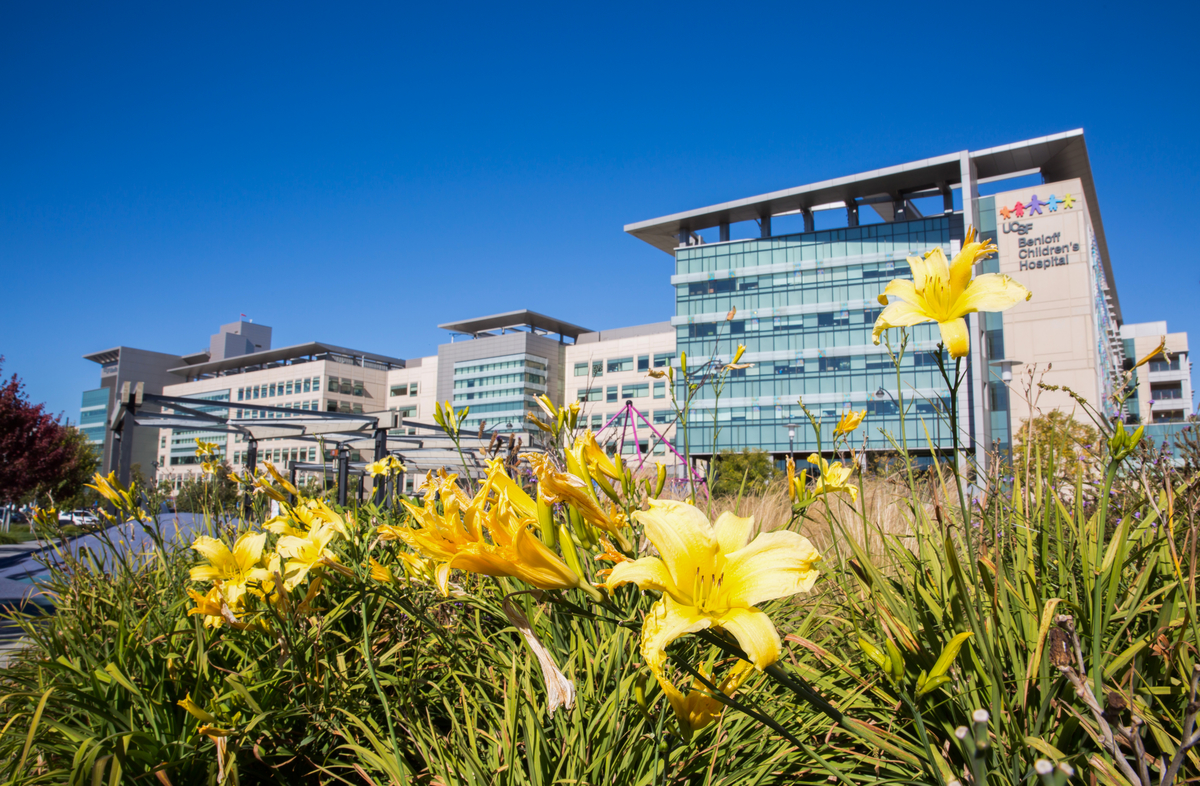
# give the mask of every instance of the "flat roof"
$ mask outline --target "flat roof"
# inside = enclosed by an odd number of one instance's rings
[[[1082,181],[1092,224],[1118,319],[1121,314],[1094,182],[1082,128],[978,151],[963,151],[727,202],[626,225],[624,231],[670,254],[680,245],[677,235],[732,223],[820,208],[841,207],[852,200],[867,205],[881,197],[909,196],[946,187],[961,187],[963,167],[968,162],[973,166],[977,183],[1040,172],[1047,182],[1077,178]]]
[[[116,347],[109,349],[95,352],[83,355],[83,359],[92,361],[98,364],[104,365],[115,362],[119,360],[120,352],[120,347]]]
[[[453,332],[471,335],[477,335],[495,330],[513,329],[525,327],[549,332],[576,339],[580,334],[594,332],[589,329],[529,310],[518,310],[487,316],[441,324],[437,327]]]
[[[307,343],[257,352],[221,360],[187,365],[181,367],[170,369],[171,373],[183,376],[197,376],[207,374],[213,374],[232,369],[269,364],[302,357],[331,353],[363,359],[400,368],[405,368],[405,361],[398,358],[336,346],[322,342],[307,342]]]

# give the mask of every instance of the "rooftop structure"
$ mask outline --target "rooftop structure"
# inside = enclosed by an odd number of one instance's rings
[[[574,341],[580,334],[592,332],[589,329],[529,310],[519,310],[438,325],[438,327],[459,335],[464,335],[476,338],[501,335],[507,332],[530,332],[538,335],[557,334],[561,340],[568,337]]]
[[[911,200],[942,195],[945,214],[954,212],[953,190],[964,189],[969,198],[960,200],[966,224],[979,226],[971,201],[978,198],[978,185],[1038,173],[1047,182],[1080,179],[1107,280],[1114,280],[1094,182],[1082,129],[1075,130],[978,151],[963,151],[726,202],[626,225],[624,231],[668,253],[697,241],[696,231],[719,227],[721,243],[729,240],[729,224],[748,221],[760,222],[762,238],[771,237],[771,217],[803,214],[806,232],[814,231],[812,213],[825,210],[846,210],[848,226],[857,226],[860,208],[873,209],[886,223],[924,218]],[[1114,310],[1120,319],[1120,307],[1113,292]]]
[[[309,342],[301,344],[212,360],[208,360],[172,368],[171,373],[184,377],[189,381],[207,377],[241,373],[250,370],[259,370],[327,359],[331,359],[348,364],[384,370],[404,367],[406,361],[402,359],[338,346],[321,342]]]

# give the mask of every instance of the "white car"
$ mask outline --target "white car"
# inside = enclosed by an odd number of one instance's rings
[[[83,510],[74,510],[76,511],[65,512],[60,515],[60,522],[68,522],[80,526],[91,526],[99,523],[98,519],[94,514],[89,511]]]

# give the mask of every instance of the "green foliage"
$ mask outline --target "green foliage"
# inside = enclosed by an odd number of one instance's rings
[[[80,509],[87,506],[95,495],[86,488],[86,484],[91,482],[93,476],[99,467],[99,459],[83,432],[72,426],[64,426],[61,443],[69,452],[72,458],[64,465],[61,473],[55,481],[38,494],[62,510]]]
[[[1100,455],[1102,448],[1099,434],[1093,426],[1080,422],[1067,413],[1060,410],[1052,410],[1023,423],[1015,433],[1013,455],[1014,467],[1023,480],[1041,462],[1043,477],[1052,482],[1072,481],[1079,472],[1096,463],[1088,458]],[[1045,474],[1050,456],[1054,458],[1055,473],[1052,478]]]
[[[714,467],[716,480],[712,483],[711,494],[713,498],[736,496],[742,488],[745,479],[744,493],[748,495],[758,495],[764,492],[769,485],[783,477],[782,473],[775,467],[770,455],[764,451],[755,449],[745,449],[740,452],[726,451],[719,453],[714,463]]]
[[[224,464],[219,464],[215,473],[191,477],[183,482],[176,497],[176,509],[181,512],[202,513],[211,513],[218,510],[235,511],[239,497],[238,486],[229,467]]]

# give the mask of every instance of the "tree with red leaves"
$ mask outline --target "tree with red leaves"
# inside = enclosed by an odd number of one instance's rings
[[[64,476],[70,472],[76,460],[76,451],[65,426],[55,417],[46,412],[44,404],[31,405],[24,391],[24,385],[14,373],[9,380],[0,385],[0,504],[22,502],[41,491],[55,487]],[[0,355],[0,369],[4,359]]]

